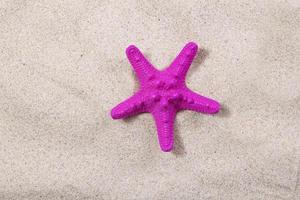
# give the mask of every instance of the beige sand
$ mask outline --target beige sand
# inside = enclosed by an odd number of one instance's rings
[[[298,0],[221,1],[214,0],[191,1],[153,1],[37,0],[0,0],[0,196],[0,200],[17,199],[25,200],[48,199],[87,200],[96,199],[266,199],[300,199],[299,161],[300,117],[300,8]],[[157,142],[154,123],[149,115],[145,114],[125,121],[112,121],[109,115],[110,109],[122,100],[130,96],[137,87],[132,70],[125,56],[124,49],[130,44],[136,44],[158,68],[162,69],[171,61],[185,43],[192,40],[201,45],[204,50],[198,56],[189,73],[187,81],[189,87],[202,94],[219,100],[225,108],[218,116],[209,116],[187,111],[178,114],[176,125],[176,150],[172,153],[162,153]]]

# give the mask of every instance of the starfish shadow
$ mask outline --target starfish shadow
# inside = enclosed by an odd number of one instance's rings
[[[139,116],[128,116],[130,117],[123,118],[122,121],[126,123],[130,123],[135,121],[139,119]],[[141,113],[138,115],[142,116],[144,114],[150,114],[148,113]]]
[[[129,123],[134,121],[138,118],[136,117],[137,118],[134,117],[128,117],[121,120],[124,121],[122,122]]]
[[[134,85],[133,92],[139,91],[138,90],[140,86],[139,87],[139,82],[135,74],[134,70],[132,70],[131,76],[133,77],[134,81]]]
[[[192,64],[188,74],[186,75],[188,76],[194,73],[200,66],[201,65],[203,64],[205,60],[208,56],[209,55],[209,51],[207,49],[201,48],[199,51],[199,52],[196,56]]]
[[[222,104],[221,108],[219,112],[219,113],[216,114],[216,116],[222,118],[226,118],[230,117],[231,114],[229,109],[227,105],[226,104]]]
[[[177,124],[175,121],[174,132],[174,148],[172,152],[176,157],[182,157],[186,155],[185,147],[183,141],[183,140],[179,132],[179,130],[177,126]]]

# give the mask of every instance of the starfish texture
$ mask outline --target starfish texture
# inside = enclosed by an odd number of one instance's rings
[[[190,110],[203,113],[212,114],[217,113],[220,109],[220,104],[216,101],[200,95],[188,89],[185,83],[185,78],[188,70],[198,50],[198,46],[193,41],[185,45],[185,46],[170,65],[170,66],[161,71],[157,70],[145,57],[136,46],[131,45],[126,49],[126,53],[138,79],[140,84],[139,90],[132,96],[119,104],[111,110],[111,115],[113,119],[125,118],[145,112],[151,113],[155,121],[157,129],[159,143],[162,151],[168,152],[172,150],[174,141],[173,129],[176,113],[181,110]]]

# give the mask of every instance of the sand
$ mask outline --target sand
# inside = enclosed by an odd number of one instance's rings
[[[0,0],[0,200],[64,199],[69,200],[113,199],[118,200],[147,199],[176,199],[180,200],[199,199],[300,199],[300,193],[300,51],[300,4],[298,0],[212,1],[149,1],[41,0]],[[175,150],[171,153],[163,153],[159,147],[154,123],[150,115],[145,114],[126,120],[113,121],[110,117],[110,109],[133,93],[139,87],[125,55],[125,48],[130,44],[136,44],[157,68],[162,69],[167,66],[187,41],[196,41],[202,48],[188,74],[187,85],[195,91],[220,101],[223,107],[222,113],[212,116],[187,111],[177,114],[175,129]]]

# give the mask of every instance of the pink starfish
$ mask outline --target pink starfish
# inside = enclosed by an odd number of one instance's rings
[[[169,67],[161,71],[157,70],[144,56],[137,47],[131,45],[126,49],[126,53],[140,83],[140,89],[135,94],[112,109],[111,113],[112,119],[117,119],[124,118],[146,112],[151,113],[156,123],[159,143],[162,151],[168,152],[172,150],[174,140],[173,133],[173,129],[176,113],[181,110],[192,110],[198,112],[212,114],[217,113],[220,108],[220,104],[216,101],[195,93],[186,87],[185,80],[186,74],[198,50],[197,44],[191,42],[185,45],[185,46]]]

